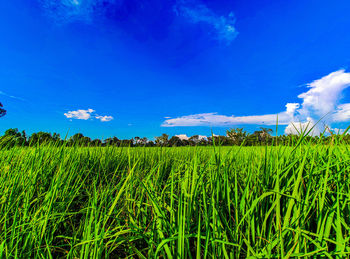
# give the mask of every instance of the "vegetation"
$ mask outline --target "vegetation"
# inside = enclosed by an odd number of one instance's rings
[[[3,108],[3,104],[0,102],[0,118],[6,115],[7,111]]]
[[[349,168],[350,154],[348,146],[336,141],[331,145],[313,144],[304,137],[299,138],[295,146],[236,147],[225,147],[214,145],[210,147],[160,147],[156,148],[140,147],[85,147],[61,145],[59,140],[54,144],[46,144],[46,134],[38,133],[35,138],[38,144],[31,147],[14,147],[0,150],[0,258],[7,258],[88,258],[123,258],[127,257],[140,258],[283,258],[304,256],[332,258],[349,256],[350,204],[350,191]],[[19,140],[25,133],[12,132]]]
[[[297,135],[284,135],[272,136],[273,129],[263,128],[249,135],[243,128],[233,128],[226,131],[226,136],[222,136],[214,135],[210,137],[195,135],[185,139],[173,135],[170,139],[168,134],[164,134],[155,138],[155,142],[144,137],[135,137],[131,139],[120,139],[116,137],[108,138],[104,140],[98,139],[92,139],[80,133],[75,134],[69,138],[62,139],[59,134],[55,133],[41,132],[34,133],[28,137],[25,131],[20,132],[16,127],[12,129],[8,129],[2,137],[0,135],[0,147],[28,146],[49,145],[93,147],[102,146],[131,147],[151,147],[156,146],[169,147],[178,146],[211,146],[215,143],[222,146],[261,146],[282,145],[293,146],[298,143],[299,135],[305,135],[307,129]],[[314,144],[318,143],[329,144],[336,142],[341,138],[342,143],[350,143],[350,135],[344,135],[336,134],[332,131],[328,129],[318,136],[303,136],[307,141]]]
[[[192,258],[289,258],[293,257],[336,258],[348,257],[350,253],[350,181],[348,175],[350,169],[349,134],[336,135],[329,131],[330,135],[308,136],[308,132],[303,132],[298,136],[270,136],[272,130],[265,128],[250,134],[240,128],[228,130],[226,136],[213,136],[205,139],[197,135],[185,140],[164,134],[153,141],[138,137],[128,140],[120,140],[115,137],[104,140],[97,139],[93,140],[78,133],[67,139],[61,139],[60,134],[43,132],[34,133],[28,137],[25,131],[10,128],[0,139],[0,253],[0,258]]]

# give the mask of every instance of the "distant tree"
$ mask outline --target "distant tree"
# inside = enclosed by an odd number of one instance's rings
[[[19,132],[17,128],[11,128],[7,130],[6,129],[4,136],[1,137],[0,146],[9,148],[15,146],[22,146],[26,144],[26,141],[25,132],[23,136],[20,132]]]
[[[148,139],[145,146],[148,147],[154,147],[156,145],[153,141],[149,140]]]
[[[120,146],[121,140],[120,140],[116,137],[112,137],[114,138],[108,138],[104,140],[104,144],[107,146]]]
[[[133,143],[136,146],[146,146],[148,142],[148,139],[145,137],[142,138],[137,136],[135,138],[134,136]]]
[[[245,146],[253,146],[260,145],[259,137],[258,133],[255,132],[252,134],[247,135],[246,139],[245,140]]]
[[[21,134],[18,129],[19,128],[11,128],[5,131],[5,136],[7,136],[20,137],[21,135]]]
[[[124,147],[133,147],[134,145],[134,140],[132,139],[124,139],[126,140],[122,140],[121,139],[120,144],[119,146]]]
[[[226,134],[232,144],[237,145],[241,145],[247,136],[248,135],[246,131],[245,132],[243,128],[233,128],[226,131]]]
[[[54,139],[51,133],[45,132],[37,132],[32,134],[29,139],[29,144],[30,146],[39,145],[45,145],[54,142]]]
[[[269,137],[271,137],[270,133],[274,132],[273,131],[272,129],[268,128],[260,127],[261,130],[263,135]]]
[[[91,141],[91,146],[97,147],[95,146],[101,146],[102,145],[102,141],[99,139],[95,139]]]
[[[140,140],[141,138],[137,136],[134,138],[134,143],[135,145],[139,145],[140,144]]]
[[[147,138],[145,137],[144,137],[140,140],[140,144],[144,146],[145,144],[146,146],[148,142],[149,142]]]
[[[27,140],[27,136],[25,130],[23,130],[22,133],[22,137],[26,140]]]
[[[208,138],[204,136],[195,135],[191,136],[188,140],[188,145],[195,146],[203,146],[208,145]]]
[[[90,144],[91,140],[91,138],[87,137],[85,137],[82,133],[78,133],[74,135],[68,140],[68,145],[73,146],[71,145],[84,146],[88,146]]]
[[[173,138],[172,136],[168,142],[168,145],[171,146],[183,146],[183,142],[182,141],[179,137],[175,136],[173,136]]]
[[[260,141],[264,142],[265,146],[267,144],[272,144],[270,143],[272,140],[272,136],[269,134],[273,132],[273,130],[269,128],[260,127],[261,131],[260,136]]]
[[[200,141],[199,135],[194,135],[192,136],[188,139],[191,146],[196,146]]]
[[[155,142],[157,146],[166,146],[168,145],[168,141],[169,135],[163,133],[161,136],[155,138]]]
[[[59,142],[61,140],[60,136],[61,135],[57,133],[53,133],[52,138],[54,142]]]
[[[0,101],[0,117],[1,117],[5,116],[7,112],[3,107],[2,103]]]
[[[252,140],[252,138],[255,138],[256,140],[254,144],[253,145],[271,144],[273,137],[269,134],[274,131],[273,130],[269,128],[260,127],[261,130],[257,131],[256,131],[250,136],[250,140]]]
[[[215,141],[215,145],[225,146],[230,144],[229,138],[228,137],[219,135],[219,136],[208,137],[207,143],[210,145],[213,145]]]

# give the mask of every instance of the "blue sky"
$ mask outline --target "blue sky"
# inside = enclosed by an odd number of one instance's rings
[[[7,115],[0,119],[0,133],[11,127],[27,130],[29,134],[36,131],[58,132],[62,135],[80,132],[93,138],[115,136],[126,138],[137,136],[152,138],[161,134],[211,135],[211,129],[217,134],[224,134],[229,127],[244,127],[251,132],[262,126],[275,127],[277,114],[281,125],[279,131],[292,130],[291,123],[303,127],[308,123],[312,124],[324,115],[328,114],[322,123],[334,128],[346,128],[350,120],[350,97],[348,88],[350,84],[350,34],[349,1],[268,1],[238,0],[234,1],[164,0],[137,1],[133,0],[19,0],[15,1],[0,1],[0,101],[8,111]]]

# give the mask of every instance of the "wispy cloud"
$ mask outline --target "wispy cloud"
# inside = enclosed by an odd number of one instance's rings
[[[166,120],[162,123],[161,127],[176,127],[183,126],[181,127],[189,126],[187,127],[200,126],[228,126],[242,124],[259,124],[272,125],[276,124],[277,120],[277,114],[260,115],[246,116],[233,116],[221,115],[215,112],[210,113],[203,113],[199,114],[187,115],[176,118]],[[287,125],[290,120],[279,120],[279,124]],[[287,113],[280,113],[284,115]]]
[[[336,122],[345,122],[350,120],[350,103],[340,103],[341,95],[343,91],[350,86],[350,73],[343,70],[338,70],[308,84],[309,90],[297,96],[303,101],[300,103],[287,103],[285,111],[273,114],[246,116],[233,116],[220,115],[216,113],[206,113],[183,116],[165,120],[161,126],[165,127],[186,126],[228,126],[242,124],[276,125],[278,115],[278,124],[283,125],[287,125],[285,133],[296,133],[296,129],[305,129],[306,126],[313,127],[319,119],[328,114],[322,121],[329,125]],[[314,135],[319,133],[319,128],[314,127]]]
[[[186,126],[227,126],[241,124],[253,124],[276,125],[278,116],[278,123],[281,125],[287,125],[293,118],[297,105],[293,103],[288,103],[286,106],[286,111],[275,114],[260,115],[244,116],[233,116],[220,115],[216,113],[206,113],[190,115],[180,117],[166,120],[162,125],[163,127]]]
[[[229,44],[235,39],[238,33],[235,27],[235,18],[233,12],[231,12],[226,16],[222,16],[218,15],[206,6],[203,4],[198,3],[192,4],[188,1],[184,0],[179,0],[175,6],[174,5],[174,10],[177,15],[185,17],[190,22],[195,24],[199,23],[208,24],[209,28],[208,32],[214,33],[217,39],[225,42]]]
[[[112,116],[106,116],[108,115],[103,116],[96,114],[95,110],[91,109],[83,110],[84,109],[79,109],[75,111],[69,111],[66,113],[64,113],[64,116],[69,119],[87,120],[92,119],[96,119],[101,121],[102,122],[106,122],[110,121],[114,119]]]
[[[168,23],[176,17],[180,17],[182,22],[203,25],[205,32],[215,39],[222,42],[229,44],[235,39],[238,34],[235,24],[235,17],[233,12],[228,12],[224,15],[218,14],[213,10],[209,8],[199,0],[174,0],[169,2],[161,3],[154,0],[147,2],[147,5],[152,6],[156,5],[156,8],[145,7],[141,4],[137,2],[131,4],[125,0],[38,0],[46,15],[53,19],[58,24],[67,24],[78,21],[88,23],[92,23],[97,19],[101,18],[114,20],[118,25],[119,15],[127,17],[126,19],[130,19],[130,23],[135,25],[127,28],[132,33],[142,33],[146,30],[148,36],[155,33],[154,27],[156,23],[158,30],[170,30],[169,25],[163,25]],[[150,15],[160,18],[150,22]],[[168,21],[164,23],[159,21],[164,21],[163,14]],[[134,5],[134,8],[130,9],[130,5]],[[163,31],[160,35],[167,32]]]
[[[10,98],[19,100],[24,101],[24,99],[16,96],[10,95],[4,92],[0,91],[0,95],[2,95]]]
[[[86,22],[90,22],[94,13],[97,13],[99,8],[105,4],[110,3],[115,3],[115,0],[62,0],[58,1],[54,0],[40,0],[41,6],[45,9],[47,14],[53,18],[58,22],[63,23],[68,23],[73,21],[78,20]]]

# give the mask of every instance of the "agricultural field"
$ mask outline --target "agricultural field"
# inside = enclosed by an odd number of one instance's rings
[[[0,151],[0,258],[7,258],[286,258],[299,256],[332,258],[337,257],[347,257],[350,253],[349,235],[350,223],[350,181],[348,176],[350,169],[350,151],[347,145],[312,145],[304,144],[296,147],[275,146],[265,147],[149,147],[50,147],[46,146],[30,147],[16,147]]]

